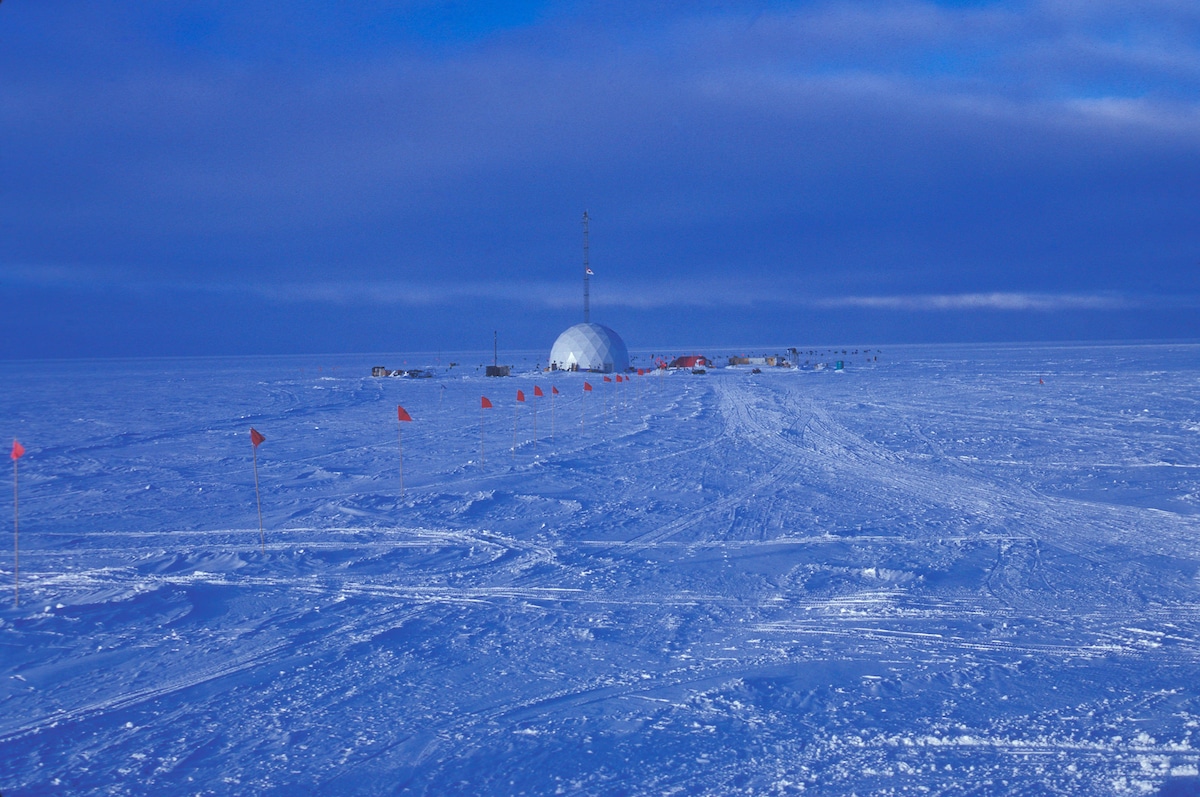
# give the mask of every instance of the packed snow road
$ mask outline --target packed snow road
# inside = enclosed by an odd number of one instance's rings
[[[0,793],[9,794],[1181,794],[1200,788],[1200,346],[1153,346],[893,349],[877,363],[851,359],[846,372],[769,369],[642,377],[582,393],[582,375],[526,373],[511,379],[482,379],[474,368],[438,369],[436,379],[372,379],[367,360],[136,361],[65,373],[46,363],[5,364],[0,414],[29,451],[20,462],[20,606],[9,593],[0,612]],[[267,547],[260,552],[248,428],[267,435],[257,452]],[[517,406],[514,392],[538,384],[548,395]],[[396,404],[414,416],[397,438]],[[13,584],[12,552],[0,562],[5,586]],[[399,448],[403,447],[405,495],[399,496]]]

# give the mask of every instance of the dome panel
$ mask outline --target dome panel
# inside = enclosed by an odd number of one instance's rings
[[[629,364],[629,356],[624,342],[616,332],[602,324],[584,323],[570,327],[558,337],[550,354],[551,367],[563,370],[576,370],[608,372],[627,370]]]

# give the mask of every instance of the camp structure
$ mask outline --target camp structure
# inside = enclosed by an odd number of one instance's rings
[[[702,355],[689,355],[676,358],[666,367],[673,369],[690,369],[712,367],[712,362]]]
[[[625,343],[615,331],[603,325],[594,323],[580,323],[569,328],[559,335],[552,348],[549,359],[551,370],[587,371],[606,373],[623,372],[629,368],[629,356]]]

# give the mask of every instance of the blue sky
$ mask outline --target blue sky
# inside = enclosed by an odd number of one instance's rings
[[[559,331],[580,318],[581,213],[592,217],[593,315],[638,348],[716,345],[1200,338],[1200,5],[1193,0],[974,2],[734,2],[633,4],[369,2],[51,3],[11,0],[0,5],[0,275],[2,358],[487,349],[494,328],[510,348],[548,348]]]

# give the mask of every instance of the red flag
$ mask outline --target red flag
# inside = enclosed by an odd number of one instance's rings
[[[590,392],[594,389],[593,388],[591,384],[585,381],[584,384],[584,391],[586,392]]]
[[[639,376],[644,376],[645,374],[645,369],[643,368],[639,368],[637,372]]]
[[[606,376],[602,378],[604,382],[611,383],[612,379]]]
[[[525,402],[525,395],[522,390],[518,389],[517,392],[517,402]]]
[[[11,455],[11,459],[16,460],[25,454],[25,449],[18,441],[14,439]]]
[[[544,397],[544,393],[540,387],[535,385],[534,389],[534,393],[535,397]]]
[[[618,375],[617,377],[616,375],[616,381],[617,383],[621,383],[624,381],[622,376]]]
[[[266,439],[262,434],[252,427],[250,430],[250,435],[252,443],[255,448],[260,444]]]
[[[484,409],[488,408],[492,408],[492,404],[489,399],[484,395],[481,399],[481,408]]]
[[[412,420],[411,416],[402,406],[398,406],[398,417],[399,421],[406,422],[411,422]]]
[[[552,386],[552,394],[556,395],[560,393],[556,386]]]

